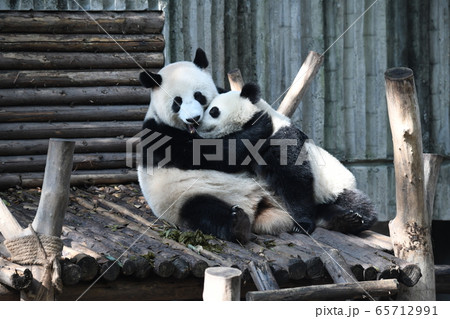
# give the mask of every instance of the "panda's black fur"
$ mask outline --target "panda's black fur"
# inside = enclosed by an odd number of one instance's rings
[[[272,109],[258,107],[250,110],[250,104],[243,105],[246,99],[255,106],[260,100],[260,91],[259,86],[252,84],[245,84],[239,96],[240,100],[236,100],[237,96],[235,92],[225,93],[230,95],[230,106],[226,105],[227,99],[220,96],[213,100],[206,112],[204,121],[198,129],[200,135],[204,137],[219,137],[225,140],[249,138],[254,141],[261,139],[267,139],[259,151],[266,165],[260,165],[254,160],[249,168],[267,183],[284,202],[289,213],[297,224],[294,230],[309,233],[313,231],[317,222],[319,226],[344,232],[357,233],[372,226],[376,220],[376,212],[372,203],[369,198],[352,184],[353,175],[346,169],[337,160],[324,150],[306,143],[309,138],[285,118],[278,121],[282,124],[275,128],[276,115]],[[345,179],[349,179],[347,188],[333,189],[314,189],[315,179],[324,179],[317,172],[322,169],[316,163],[310,152],[331,159],[328,165],[333,165],[339,170],[345,172]],[[224,129],[217,135],[218,127],[231,123],[220,122],[220,113],[228,107],[237,112],[249,113],[246,118],[237,117],[237,122],[233,129]],[[281,164],[281,147],[271,145],[271,140],[297,140],[297,145],[288,148],[286,163]],[[302,155],[304,151],[304,146],[308,146],[307,158],[300,164],[296,162]],[[247,151],[237,148],[238,158],[247,157]],[[325,177],[332,182],[341,176],[333,176],[332,170],[330,176]],[[230,169],[225,160],[221,169],[225,170]],[[317,195],[323,193],[329,197],[323,198]],[[260,128],[258,131],[255,126]]]

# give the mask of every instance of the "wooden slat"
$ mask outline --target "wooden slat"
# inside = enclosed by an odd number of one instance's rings
[[[151,52],[141,53],[137,52],[123,53],[97,53],[81,52],[77,54],[61,52],[57,53],[53,52],[0,52],[0,69],[5,70],[34,70],[79,69],[114,69],[137,68],[137,64],[145,68],[160,68],[164,66],[164,56],[162,52]]]
[[[19,33],[70,33],[103,33],[102,28],[110,34],[144,34],[161,33],[164,23],[164,17],[163,12],[159,11],[137,12],[89,12],[89,15],[84,12],[35,12],[13,11],[8,13],[0,12],[0,32],[4,33],[8,32]]]
[[[113,39],[109,36],[105,34],[71,34],[67,35],[53,34],[49,35],[45,34],[0,34],[0,51],[42,51],[65,52],[123,52],[123,50],[130,52],[162,51],[164,48],[164,39],[162,35],[124,35],[120,34],[114,35]]]
[[[3,107],[0,111],[0,122],[40,122],[53,121],[57,122],[68,121],[74,122],[87,121],[112,121],[120,119],[122,121],[134,121],[143,120],[149,105],[130,105],[102,106],[51,106],[47,107],[39,106],[25,106]]]
[[[85,122],[63,123],[59,122],[53,123],[23,123],[19,125],[16,123],[8,123],[0,125],[0,136],[4,139],[29,139],[33,138],[38,139],[55,137],[68,138],[110,137],[123,136],[132,136],[139,132],[142,126],[142,121],[131,121],[127,122],[117,121],[112,121],[108,122]]]
[[[126,167],[126,152],[117,153],[73,154],[73,169],[76,170],[105,169],[113,169]],[[0,173],[34,172],[43,171],[46,164],[47,155],[32,155],[34,156],[25,155],[23,156],[0,156]]]
[[[109,87],[88,87],[80,88],[76,87],[58,88],[41,88],[37,90],[29,88],[11,89],[4,89],[0,90],[0,106],[18,106],[22,105],[26,106],[35,105],[95,105],[118,104],[148,104],[150,100],[150,94],[148,89],[140,86],[111,86]]]
[[[0,156],[36,155],[42,155],[47,153],[49,139],[28,139],[26,140],[0,140]],[[95,138],[73,139],[68,139],[75,141],[75,153],[111,152],[126,152],[126,142],[127,138],[111,137],[112,138],[105,137],[107,138]]]
[[[73,86],[77,87],[96,86],[139,86],[140,84],[138,77],[142,69],[134,69],[130,70],[110,70],[106,71],[102,70],[96,71],[63,71],[65,72],[51,70],[41,71],[9,71],[0,73],[0,88],[23,88],[28,87],[32,88],[51,87],[69,87]],[[153,69],[150,71],[154,72],[158,70]]]

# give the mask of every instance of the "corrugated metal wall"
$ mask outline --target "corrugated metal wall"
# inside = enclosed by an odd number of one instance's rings
[[[79,0],[80,5],[92,10],[124,10],[161,9],[165,11],[166,63],[192,58],[197,47],[205,48],[211,61],[211,71],[218,85],[227,87],[226,72],[239,66],[245,81],[256,81],[262,86],[265,99],[277,107],[281,100],[280,95],[287,89],[309,51],[325,52],[325,63],[293,118],[310,137],[346,163],[356,175],[360,188],[368,192],[379,208],[381,221],[394,217],[395,206],[394,170],[392,164],[392,146],[385,99],[384,70],[394,66],[408,66],[414,71],[422,117],[424,150],[448,156],[441,167],[435,203],[435,219],[450,219],[450,63],[449,14],[450,0],[380,0],[341,37],[344,32],[375,0],[284,0],[280,1],[260,0],[125,0]],[[0,9],[77,9],[72,1],[60,0],[1,0]]]

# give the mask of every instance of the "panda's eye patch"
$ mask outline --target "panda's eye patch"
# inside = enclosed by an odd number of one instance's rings
[[[174,98],[174,101],[172,105],[172,109],[174,113],[178,113],[180,109],[180,105],[182,104],[182,98],[178,96]]]
[[[212,116],[210,117],[217,118],[220,114],[220,109],[219,111],[218,107],[214,107],[210,109],[209,114]]]
[[[197,91],[194,94],[194,99],[196,99],[201,105],[205,105],[207,104],[207,100],[206,98],[201,92]]]

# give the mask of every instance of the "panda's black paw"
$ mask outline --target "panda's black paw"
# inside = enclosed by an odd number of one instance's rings
[[[233,232],[235,240],[243,244],[248,242],[250,240],[251,230],[251,225],[250,220],[246,213],[237,204],[231,208],[231,211]]]
[[[349,210],[341,216],[345,222],[346,223],[349,225],[353,225],[356,227],[361,225],[364,224],[364,219],[362,215],[352,210]]]
[[[304,218],[299,221],[295,221],[294,228],[293,226],[292,232],[297,233],[307,234],[311,234],[315,229],[316,226],[315,225],[314,221],[308,218]]]

